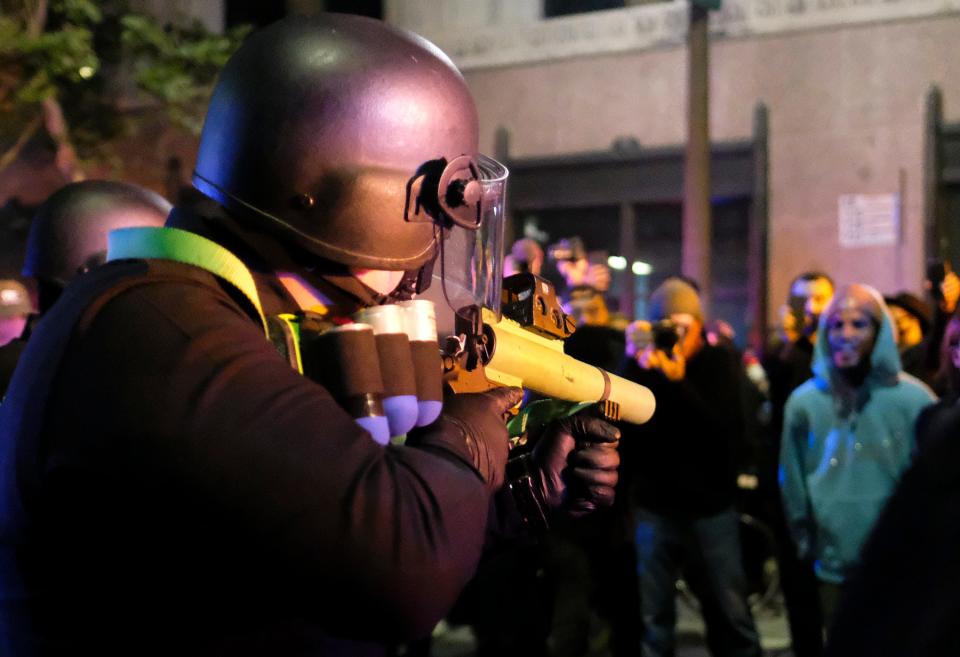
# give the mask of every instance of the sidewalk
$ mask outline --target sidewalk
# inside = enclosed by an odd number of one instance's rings
[[[760,636],[765,657],[792,657],[788,627],[784,609],[781,601],[777,600],[767,608],[755,611],[755,619]],[[678,595],[677,606],[678,623],[677,628],[678,649],[676,657],[710,657],[704,643],[704,626],[699,614]],[[442,622],[435,632],[431,657],[474,657],[475,644],[472,632],[469,627],[451,627]],[[605,628],[600,627],[597,632],[593,642],[593,649],[587,657],[609,657]]]

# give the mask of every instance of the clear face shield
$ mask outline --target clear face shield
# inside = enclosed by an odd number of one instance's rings
[[[464,194],[476,196],[476,213],[454,215],[452,227],[445,230],[440,249],[439,261],[433,270],[434,281],[430,288],[437,302],[441,300],[455,314],[462,314],[469,306],[483,306],[499,317],[502,291],[504,215],[508,169],[492,158],[480,155],[476,159],[476,189],[465,188]]]

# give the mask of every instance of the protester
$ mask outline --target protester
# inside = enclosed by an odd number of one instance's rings
[[[788,616],[792,648],[796,657],[819,657],[823,651],[822,621],[817,584],[812,562],[799,559],[783,514],[778,475],[785,404],[790,394],[813,375],[811,367],[820,316],[832,298],[834,285],[829,276],[823,272],[807,271],[794,278],[789,288],[783,332],[785,339],[763,357],[762,364],[768,378],[770,407],[759,474],[759,492],[763,500],[764,518],[772,528],[776,545],[778,570]]]
[[[957,400],[960,395],[960,317],[955,316],[947,323],[940,351],[940,367],[936,375],[936,379],[942,391],[943,400],[949,403]]]
[[[831,300],[835,287],[829,276],[821,272],[812,271],[800,274],[791,282],[788,304],[797,320],[798,336],[794,341],[785,344],[777,353],[768,355],[763,361],[770,380],[773,409],[773,430],[778,433],[782,423],[782,410],[787,398],[793,390],[810,377],[813,351],[817,338],[817,333],[820,316]]]
[[[540,276],[544,260],[544,251],[537,242],[530,238],[523,238],[515,242],[505,258],[504,267],[504,277],[517,273],[531,273]]]
[[[710,345],[705,339],[703,314],[697,292],[688,283],[671,277],[652,293],[649,303],[649,322],[660,322],[654,336],[653,326],[646,327],[652,337],[625,366],[623,376],[650,387],[657,399],[657,411],[647,425],[626,430],[624,459],[629,465],[635,511],[635,539],[643,630],[643,654],[652,657],[675,654],[675,583],[682,570],[701,603],[710,651],[714,656],[760,656],[759,640],[747,602],[747,582],[742,568],[737,514],[733,507],[736,490],[736,446],[742,432],[739,364],[728,350]]]
[[[621,366],[625,349],[625,334],[611,325],[611,315],[602,294],[593,288],[582,286],[571,291],[570,298],[566,306],[577,323],[577,330],[565,341],[565,352],[573,357],[610,371],[615,371]]]
[[[935,371],[930,369],[928,363],[928,353],[931,349],[937,349],[940,345],[931,345],[931,332],[932,312],[927,304],[911,293],[905,291],[893,296],[884,298],[893,318],[896,329],[897,340],[903,371],[915,377],[931,387],[934,385]]]
[[[553,604],[552,643],[555,657],[585,655],[598,619],[602,619],[609,631],[612,657],[632,657],[639,648],[639,635],[635,621],[638,610],[634,557],[629,532],[629,500],[621,499],[615,504],[576,524],[568,523],[550,536],[546,546],[546,572],[551,577]],[[621,368],[625,349],[625,332],[612,326],[612,318],[603,292],[609,285],[609,271],[605,265],[584,265],[587,261],[584,253],[577,251],[579,258],[574,264],[557,263],[565,276],[568,291],[565,309],[576,321],[577,329],[564,343],[565,353],[579,360],[612,372]]]
[[[960,593],[956,584],[960,579],[960,452],[960,407],[952,397],[925,409],[916,423],[917,456],[885,505],[863,549],[857,566],[844,584],[844,595],[829,633],[826,657],[847,657],[851,655],[869,655],[873,657],[938,657],[960,654],[960,634],[957,630],[957,620],[960,616]],[[954,318],[948,324],[944,345],[950,356],[944,363],[954,384],[960,380],[960,319]]]
[[[584,287],[594,290],[603,294],[609,289],[611,281],[611,274],[607,264],[590,262],[587,251],[581,238],[576,236],[562,239],[548,248],[549,260],[562,278],[563,285],[559,287],[565,300],[569,298],[570,294],[574,289]]]
[[[938,372],[943,364],[941,360],[941,349],[947,324],[956,312],[960,301],[960,278],[948,262],[933,262],[928,268],[924,286],[929,294],[933,313],[930,332],[927,341],[927,361],[925,369],[928,372]],[[936,393],[942,395],[945,391],[946,381],[935,377],[933,388]]]
[[[788,304],[782,304],[777,311],[777,319],[768,349],[770,351],[777,352],[781,348],[796,341],[801,335],[800,330],[803,325],[803,318],[802,307],[799,313]]]
[[[786,409],[781,455],[781,482],[786,519],[801,559],[814,559],[824,617],[828,625],[839,601],[844,581],[857,562],[860,548],[893,488],[910,461],[914,445],[913,426],[920,412],[935,401],[932,393],[925,385],[902,373],[890,315],[878,292],[865,285],[848,285],[837,292],[821,319],[814,355],[814,378],[799,387],[789,398]]]

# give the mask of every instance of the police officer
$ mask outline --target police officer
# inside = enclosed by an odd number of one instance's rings
[[[102,180],[86,180],[66,185],[52,194],[37,210],[32,219],[26,247],[23,275],[35,279],[38,287],[39,313],[43,314],[50,308],[71,280],[106,261],[108,233],[118,228],[142,226],[162,226],[171,209],[170,203],[160,195],[132,183]]]
[[[122,231],[108,264],[75,280],[35,331],[0,412],[1,653],[8,654],[382,654],[389,641],[425,635],[447,610],[475,569],[489,530],[511,531],[537,512],[580,514],[611,502],[616,476],[616,428],[582,416],[550,427],[530,457],[511,469],[514,486],[504,488],[507,441],[502,414],[521,399],[516,388],[451,398],[437,423],[409,434],[406,446],[381,446],[368,435],[322,386],[300,375],[265,337],[264,326],[277,314],[310,311],[333,317],[424,289],[440,247],[454,229],[475,230],[503,215],[477,147],[477,115],[465,83],[447,57],[427,41],[369,19],[340,15],[287,19],[248,38],[221,74],[206,118],[193,183],[210,201],[209,207],[174,210],[165,229]]]
[[[23,324],[10,341],[0,348],[0,397],[2,397],[34,324],[53,304],[73,278],[105,262],[107,249],[107,234],[114,229],[138,226],[162,226],[171,208],[170,204],[158,194],[133,184],[116,181],[88,180],[66,185],[55,192],[38,208],[32,219],[26,246],[25,261],[22,275],[34,280],[39,300],[35,314],[28,303]]]

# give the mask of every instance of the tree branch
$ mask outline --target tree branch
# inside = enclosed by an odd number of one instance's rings
[[[27,18],[26,23],[27,34],[32,38],[38,38],[42,33],[46,24],[48,9],[48,0],[36,0],[33,10]]]
[[[26,143],[30,140],[37,131],[41,124],[43,118],[42,114],[37,114],[37,116],[29,122],[19,136],[16,142],[5,152],[0,157],[0,172],[16,160]]]
[[[55,142],[57,146],[55,161],[57,167],[68,182],[72,182],[82,179],[82,173],[77,170],[77,158],[75,150],[70,139],[68,127],[61,105],[56,98],[51,96],[43,99],[43,120],[46,131]]]

